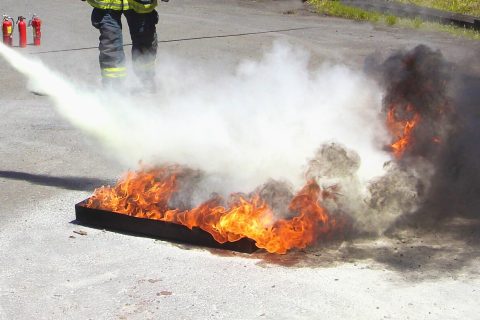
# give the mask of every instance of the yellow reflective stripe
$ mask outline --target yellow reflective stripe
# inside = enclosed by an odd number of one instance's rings
[[[114,72],[125,71],[126,69],[126,67],[113,67],[111,68],[103,68],[102,70],[106,71],[107,72]]]
[[[127,74],[126,69],[125,67],[119,67],[115,68],[103,68],[102,71],[102,76],[108,78],[115,78],[126,77]]]
[[[158,4],[157,0],[153,0],[151,4],[142,4],[138,2],[135,0],[128,0],[129,6],[135,11],[139,13],[149,13],[153,11],[157,5]]]
[[[129,8],[128,4],[128,0],[87,0],[87,2],[91,5],[96,8],[103,9],[108,10],[106,9],[119,10],[128,10]]]
[[[127,76],[127,74],[125,73],[121,74],[102,74],[102,77],[105,78],[123,78]]]
[[[119,78],[126,77],[127,75],[127,73],[104,73],[103,72],[102,77],[109,78]]]
[[[126,74],[119,74],[117,75],[103,75],[103,78],[109,78],[113,79],[116,78],[114,79],[119,78],[125,78],[126,76]]]
[[[149,13],[153,11],[158,4],[158,0],[152,0],[152,4],[142,4],[135,0],[86,0],[90,5],[96,8],[103,9],[108,10],[106,9],[119,10],[127,10],[132,9],[139,13]]]

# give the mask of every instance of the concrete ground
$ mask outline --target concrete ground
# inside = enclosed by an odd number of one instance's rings
[[[412,230],[393,237],[332,244],[282,256],[262,254],[247,255],[175,245],[170,243],[87,228],[74,224],[74,204],[89,196],[94,188],[116,178],[125,169],[113,159],[106,157],[94,141],[90,141],[57,114],[48,99],[29,93],[23,78],[0,59],[0,160],[0,319],[341,319],[480,319],[480,289],[478,239],[457,236],[473,231],[459,222],[441,233],[437,231],[419,235]],[[241,59],[257,57],[278,38],[310,50],[315,63],[329,59],[361,68],[365,57],[375,52],[384,55],[398,49],[409,48],[422,43],[441,50],[449,60],[468,64],[470,72],[480,76],[479,43],[452,37],[446,34],[385,27],[313,15],[299,1],[281,0],[173,0],[159,7],[160,51],[197,61],[213,62],[232,69]],[[66,51],[61,50],[96,47],[98,34],[89,24],[90,7],[84,2],[53,0],[1,0],[0,11],[15,16],[36,13],[45,21],[43,44],[39,49],[31,46],[23,50],[61,72],[86,81],[98,82],[97,49]],[[213,37],[251,32],[245,36]],[[253,34],[259,32],[292,29],[304,29]],[[84,230],[85,236],[73,232]]]

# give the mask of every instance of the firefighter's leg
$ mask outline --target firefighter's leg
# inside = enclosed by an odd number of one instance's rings
[[[132,59],[135,72],[139,77],[142,83],[147,90],[151,91],[155,91],[155,83],[154,79],[155,73],[155,62],[157,51],[157,42],[156,25],[158,22],[158,14],[155,10],[150,13],[144,14],[135,13],[132,9],[125,12],[132,40]]]
[[[102,73],[102,81],[105,86],[115,86],[121,84],[126,76],[125,59],[123,48],[122,28],[121,19],[121,11],[109,10],[103,10],[94,8],[91,17],[92,25],[100,31],[99,41],[100,39],[99,49],[100,51],[99,60]]]

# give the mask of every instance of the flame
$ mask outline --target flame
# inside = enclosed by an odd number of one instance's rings
[[[127,172],[115,187],[103,187],[96,189],[93,195],[88,199],[86,207],[112,211],[137,217],[153,219],[181,224],[189,228],[199,227],[212,235],[217,242],[222,243],[229,241],[233,242],[245,237],[255,240],[257,247],[263,248],[269,252],[283,254],[293,248],[304,248],[315,241],[319,235],[329,233],[334,227],[339,227],[341,223],[332,218],[321,205],[322,190],[315,181],[308,181],[304,187],[294,196],[289,205],[289,210],[298,214],[290,219],[278,219],[272,210],[260,196],[256,193],[250,196],[233,194],[227,206],[222,206],[223,198],[216,196],[196,207],[188,210],[173,209],[169,207],[169,201],[178,191],[178,175],[182,173],[182,168],[178,166],[171,166],[149,169],[142,169],[136,172]]]
[[[393,153],[396,158],[401,158],[405,152],[408,146],[412,144],[413,137],[412,137],[414,129],[419,123],[421,119],[420,115],[414,111],[413,105],[407,104],[406,111],[410,114],[414,113],[408,120],[398,119],[397,114],[397,105],[391,105],[387,113],[387,127],[390,132],[393,136],[395,140],[390,146]]]

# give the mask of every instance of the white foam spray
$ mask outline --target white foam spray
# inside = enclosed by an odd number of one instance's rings
[[[232,72],[195,68],[185,69],[181,60],[171,57],[162,58],[157,71],[160,92],[156,95],[141,97],[120,92],[107,92],[77,84],[50,70],[46,66],[0,44],[0,55],[28,78],[35,89],[49,96],[59,113],[74,125],[97,139],[120,159],[133,167],[140,159],[149,164],[166,163],[180,163],[228,179],[229,183],[222,186],[229,191],[250,191],[270,178],[291,181],[297,188],[302,184],[306,164],[322,143],[336,142],[358,152],[361,162],[358,173],[362,182],[383,174],[383,165],[390,155],[380,150],[382,143],[378,138],[387,136],[380,116],[382,91],[362,73],[341,65],[324,64],[315,69],[310,68],[308,54],[285,43],[275,43],[270,51],[257,61],[244,61]]]

